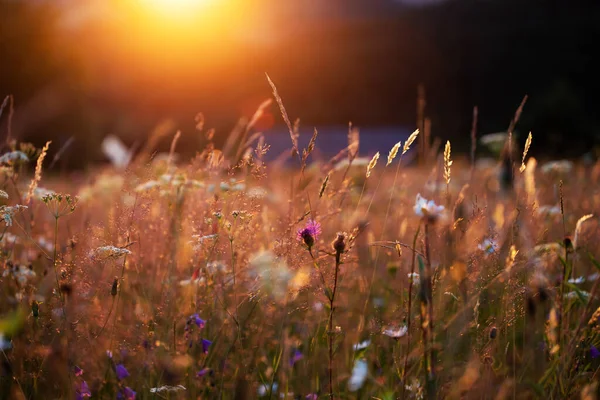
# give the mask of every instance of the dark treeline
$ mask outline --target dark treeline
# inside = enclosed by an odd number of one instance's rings
[[[594,1],[455,0],[424,8],[409,8],[365,2],[340,3],[339,7],[351,7],[357,12],[305,23],[296,21],[292,32],[272,46],[239,51],[234,60],[218,67],[199,62],[193,79],[188,76],[175,77],[163,63],[152,68],[152,73],[116,72],[110,69],[110,49],[100,50],[103,65],[82,57],[77,38],[57,39],[49,22],[59,14],[50,7],[31,6],[13,1],[0,0],[0,95],[12,94],[22,111],[14,126],[21,138],[40,142],[48,137],[63,142],[72,134],[78,139],[74,149],[87,157],[71,160],[76,163],[98,158],[97,145],[105,133],[116,133],[132,143],[164,117],[172,117],[183,131],[193,130],[193,116],[201,110],[223,138],[249,103],[256,105],[271,93],[263,73],[267,71],[277,84],[292,117],[300,117],[305,125],[339,125],[351,121],[358,125],[415,125],[417,86],[422,83],[426,89],[427,115],[432,121],[433,134],[453,140],[453,149],[466,149],[473,105],[480,108],[479,130],[480,134],[504,130],[524,95],[530,96],[517,131],[534,131],[536,156],[574,156],[590,150],[600,139],[600,125],[595,98],[599,85],[600,58],[595,56],[600,30],[600,4]],[[3,136],[6,128],[6,111],[0,122]],[[91,38],[96,27],[85,31]]]

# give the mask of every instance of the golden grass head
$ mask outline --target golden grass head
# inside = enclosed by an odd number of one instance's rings
[[[380,156],[380,154],[378,151],[373,157],[369,163],[367,167],[366,177],[369,178],[373,169],[374,169]]]

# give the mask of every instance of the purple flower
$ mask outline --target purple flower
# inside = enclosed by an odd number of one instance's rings
[[[121,391],[117,393],[117,399],[130,400],[135,400],[136,396],[136,392],[129,387],[124,387]]]
[[[309,219],[304,229],[299,229],[297,232],[297,240],[302,241],[306,244],[309,250],[311,249],[318,237],[321,233],[321,224],[311,219]]]
[[[308,394],[305,398],[307,400],[316,400],[318,399],[318,395],[314,393],[312,393]]]
[[[198,371],[196,376],[199,378],[204,376],[210,372],[210,369],[208,368],[203,368],[202,370]]]
[[[129,372],[127,370],[124,366],[123,364],[117,364],[116,367],[116,372],[117,378],[118,380],[122,380],[130,376]]]
[[[107,349],[106,353],[109,359],[112,359],[113,356],[112,351],[108,350]]]
[[[213,342],[206,339],[201,339],[202,350],[204,354],[207,354],[209,350],[209,348],[212,343]]]
[[[192,314],[188,319],[188,323],[192,323],[191,322],[195,323],[197,327],[201,329],[204,328],[205,324],[205,322],[204,320],[200,318],[198,314]]]
[[[91,397],[91,392],[88,385],[86,381],[82,381],[77,390],[76,388],[76,400],[80,400],[86,397]]]
[[[302,353],[297,349],[293,351],[291,356],[290,359],[290,366],[294,366],[293,365],[304,357]]]
[[[590,354],[592,359],[594,359],[600,357],[600,350],[596,347],[592,345],[590,348]]]
[[[74,366],[74,372],[75,376],[81,376],[83,374],[84,370],[77,366]]]

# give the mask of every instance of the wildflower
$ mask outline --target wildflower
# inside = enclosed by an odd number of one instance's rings
[[[321,233],[321,224],[311,219],[309,219],[304,229],[299,229],[297,232],[297,241],[303,241],[306,245],[310,251],[315,242],[318,238]]]
[[[211,372],[211,369],[207,368],[203,368],[203,369],[197,372],[196,376],[200,378]]]
[[[3,190],[0,190],[0,198],[3,198],[8,199],[9,197],[8,193]]]
[[[405,388],[410,392],[411,392],[416,399],[423,399],[424,395],[422,386],[418,380],[413,378],[412,382],[410,385],[406,385]]]
[[[497,251],[498,247],[498,245],[496,241],[492,239],[485,239],[483,242],[478,245],[478,249],[484,252],[488,255],[492,254]]]
[[[92,259],[97,260],[104,260],[110,258],[119,258],[119,257],[131,254],[131,251],[125,248],[116,247],[111,245],[99,247],[93,251],[91,255]]]
[[[82,375],[84,371],[80,367],[76,366],[74,366],[74,375],[76,376],[80,376]]]
[[[201,339],[201,342],[202,350],[204,354],[208,354],[209,350],[209,348],[212,344],[212,341],[205,339]]]
[[[366,380],[368,373],[368,367],[367,362],[363,359],[357,359],[354,364],[352,371],[351,376],[348,382],[348,390],[354,392],[360,389],[364,384]]]
[[[544,205],[546,206],[541,206],[536,209],[536,213],[541,216],[544,216],[553,217],[561,215],[561,211],[559,206],[552,206]]]
[[[407,274],[409,282],[411,282],[414,284],[419,284],[420,282],[420,275],[417,273],[413,272]]]
[[[14,214],[22,211],[28,208],[27,206],[20,205],[17,205],[13,206],[0,206],[0,213],[5,222],[5,223],[7,227],[12,226]]]
[[[415,214],[420,217],[425,218],[430,222],[435,222],[441,216],[444,211],[445,207],[436,205],[433,200],[428,200],[422,197],[419,192],[416,198],[414,209]]]
[[[193,323],[199,328],[201,329],[205,327],[205,322],[204,320],[200,318],[198,314],[192,314],[188,319],[188,324]]]
[[[3,154],[0,158],[0,164],[7,164],[17,162],[28,162],[29,160],[28,156],[24,153],[20,151],[14,151]]]
[[[598,348],[592,345],[590,348],[590,355],[592,359],[596,359],[596,358],[600,357],[600,350],[598,350]]]
[[[127,148],[119,138],[113,135],[108,135],[110,136],[105,137],[101,145],[102,151],[106,157],[110,160],[114,167],[118,169],[125,169],[129,164],[132,158],[133,154],[131,150]]]
[[[505,132],[497,132],[499,133],[494,133],[483,135],[480,139],[480,143],[487,147],[491,150],[495,152],[499,152],[505,143],[508,138],[508,134]]]
[[[353,350],[356,351],[362,350],[367,348],[371,343],[371,340],[368,339],[364,341],[353,345]]]
[[[586,280],[586,278],[582,276],[580,276],[576,278],[570,278],[568,281],[569,283],[574,284],[580,284],[585,282]]]
[[[12,340],[8,339],[8,341],[5,337],[4,334],[0,332],[0,350],[3,351],[12,348]]]
[[[295,349],[292,353],[290,357],[290,366],[294,367],[294,364],[302,359],[303,359],[304,355],[297,349]]]
[[[114,358],[113,357],[112,351],[108,350],[106,350],[107,357],[110,359]]]
[[[263,384],[259,385],[258,390],[257,392],[259,397],[263,397],[264,396],[268,394],[271,387],[273,392],[277,391],[278,387],[278,383],[277,382],[273,382],[271,386]]]
[[[406,335],[409,329],[405,326],[401,326],[399,327],[389,327],[384,329],[382,333],[387,336],[396,339],[398,339]]]
[[[182,385],[178,385],[176,386],[163,386],[152,388],[150,389],[150,393],[170,392],[174,392],[183,391],[187,389]]]
[[[444,174],[444,179],[447,185],[450,183],[451,175],[451,166],[453,162],[450,157],[451,157],[451,146],[450,141],[447,141],[444,152],[444,169],[443,176]]]
[[[123,364],[117,364],[115,368],[115,370],[117,377],[118,380],[122,380],[130,376],[129,372],[127,370]]]
[[[289,268],[284,261],[280,261],[271,251],[264,251],[256,254],[250,259],[250,266],[252,270],[251,274],[259,278],[263,289],[277,299],[281,299],[287,294],[290,281],[294,278],[294,274]]]
[[[135,400],[136,396],[136,392],[132,389],[129,387],[124,387],[121,391],[117,393],[117,399],[122,400],[120,399],[127,400]]]
[[[522,163],[520,169],[521,174],[526,169],[525,160],[526,157],[530,147],[532,140],[532,135],[530,131],[529,134],[526,140],[524,149],[522,157]]]
[[[548,162],[541,166],[542,173],[547,174],[567,175],[573,168],[573,162],[566,160],[562,160],[558,161],[554,161]]]
[[[314,393],[309,393],[311,394],[306,395],[305,399],[308,400],[316,400],[318,399],[318,395]]]
[[[76,390],[76,399],[82,399],[86,397],[91,397],[91,392],[88,385],[86,381],[82,381],[78,388]]]

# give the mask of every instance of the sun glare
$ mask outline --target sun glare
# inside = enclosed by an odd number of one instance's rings
[[[218,0],[141,0],[149,7],[155,11],[162,13],[184,15],[190,13],[194,13],[201,10],[203,8],[208,6],[212,3],[216,2]]]

